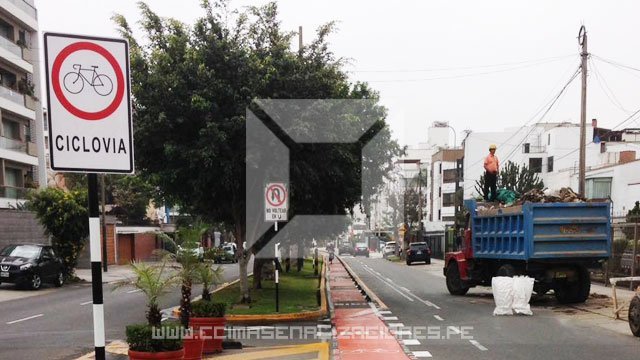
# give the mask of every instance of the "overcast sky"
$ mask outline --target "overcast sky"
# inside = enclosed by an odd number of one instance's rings
[[[589,71],[587,119],[598,118],[600,127],[615,127],[640,107],[640,72],[607,63],[611,61],[640,69],[639,27],[640,1],[470,1],[374,1],[332,0],[312,1],[284,0],[278,2],[283,27],[292,31],[303,25],[305,42],[309,40],[318,26],[332,20],[338,21],[338,31],[329,39],[336,56],[350,59],[349,71],[353,79],[367,81],[380,92],[382,101],[389,109],[389,123],[397,139],[405,145],[426,141],[427,128],[434,121],[447,121],[456,129],[458,144],[465,128],[475,132],[494,131],[539,121],[546,104],[556,96],[579,65],[578,30],[583,23],[587,28],[589,50],[592,54]],[[40,30],[111,37],[118,36],[110,19],[114,12],[122,13],[133,25],[140,17],[135,2],[130,0],[36,0]],[[202,15],[198,0],[147,0],[150,6],[159,16],[175,18],[189,24]],[[580,77],[577,77],[542,122],[579,121],[580,97]],[[232,7],[263,4],[267,1],[231,1]],[[627,121],[626,127],[640,127],[640,121]]]

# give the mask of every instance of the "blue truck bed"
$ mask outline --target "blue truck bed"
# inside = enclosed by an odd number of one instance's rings
[[[477,204],[475,200],[465,200],[465,205],[471,215],[473,257],[477,258],[521,260],[525,261],[570,259],[575,260],[596,260],[609,258],[611,249],[610,203],[528,203],[518,206],[496,209],[482,209],[482,204]]]

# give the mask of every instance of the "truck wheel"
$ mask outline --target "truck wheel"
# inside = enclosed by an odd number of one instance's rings
[[[629,314],[628,316],[630,328],[634,336],[640,337],[640,296],[635,296],[632,300],[629,307]]]
[[[448,290],[450,294],[459,296],[464,295],[468,292],[469,288],[470,287],[466,287],[460,277],[457,263],[455,261],[451,261],[447,267],[446,278],[446,285]]]
[[[578,273],[578,280],[573,282],[568,282],[555,288],[555,293],[557,301],[562,304],[575,303],[580,303],[585,302],[589,295],[590,291],[590,275],[587,269],[583,266],[579,266],[577,269]]]
[[[514,267],[510,264],[505,264],[501,266],[500,266],[497,271],[497,276],[509,277],[513,277],[516,275],[516,271]]]

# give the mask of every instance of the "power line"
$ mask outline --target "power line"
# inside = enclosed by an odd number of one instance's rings
[[[435,77],[418,79],[399,79],[377,80],[367,80],[367,82],[374,83],[409,82],[433,81],[438,80],[457,79],[462,78],[473,77],[492,74],[513,71],[536,66],[556,61],[559,61],[557,60],[552,60],[519,66],[503,69],[487,71],[482,72],[465,74]]]
[[[596,79],[600,87],[612,104],[629,115],[630,111],[624,108],[624,107],[615,95],[608,85],[605,78],[601,75],[596,66],[595,61],[589,59],[590,64]]]
[[[640,72],[640,69],[627,65],[617,62],[613,60],[608,59],[595,55],[591,55],[597,58],[597,59],[615,66],[632,70],[639,72]]]
[[[430,72],[445,71],[468,70],[475,69],[496,67],[517,65],[529,63],[540,62],[545,62],[545,61],[562,59],[570,57],[575,56],[575,54],[571,54],[567,55],[559,56],[539,59],[495,64],[485,65],[468,66],[454,67],[439,67],[424,69],[399,69],[395,70],[391,69],[369,70],[351,70],[348,72],[363,73],[396,73],[419,72]]]

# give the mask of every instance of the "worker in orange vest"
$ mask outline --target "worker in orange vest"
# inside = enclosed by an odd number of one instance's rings
[[[485,177],[484,192],[486,201],[495,201],[497,194],[497,178],[499,171],[499,162],[498,158],[495,154],[496,150],[496,144],[491,144],[489,148],[489,154],[484,161]]]

